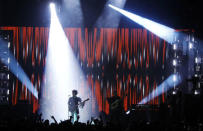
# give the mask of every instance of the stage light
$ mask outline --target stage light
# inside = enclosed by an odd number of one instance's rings
[[[109,3],[109,7],[110,7],[115,10],[122,14],[128,18],[142,26],[158,36],[164,40],[170,43],[172,43],[174,39],[174,38],[177,34],[175,30],[171,28],[161,24],[155,22],[145,18],[129,12],[114,6],[110,4]]]
[[[55,10],[55,4],[54,3],[50,3],[50,8],[51,10]]]
[[[111,5],[113,5],[122,9],[125,6],[126,0],[108,0],[103,10],[103,11],[96,22],[96,27],[109,27],[118,28],[120,20],[121,15],[116,12],[112,11],[111,8],[108,7],[109,3]]]
[[[10,42],[8,42],[8,48],[10,48]]]
[[[173,49],[176,50],[177,50],[177,45],[175,44],[173,44]]]
[[[194,93],[195,95],[199,95],[201,93],[197,90],[195,90]]]
[[[192,49],[193,47],[193,43],[191,42],[189,42],[189,49]]]
[[[177,92],[175,90],[171,92],[173,93],[171,94],[176,95]]]
[[[177,60],[175,58],[173,61],[173,66],[176,66],[177,64]]]
[[[130,110],[129,109],[126,113],[127,115],[130,114]]]
[[[173,87],[178,85],[181,81],[181,76],[177,73],[171,75],[163,82],[155,89],[146,97],[142,99],[139,103],[140,104],[144,104],[148,102],[158,96],[162,94],[163,92],[163,87],[165,92],[164,93],[168,91],[173,88]]]
[[[33,95],[37,100],[38,98],[38,92],[37,90],[33,85],[27,75],[24,71],[23,69],[15,58],[10,51],[9,52],[8,50],[8,46],[4,41],[0,40],[0,54],[1,62],[9,67],[9,71],[11,71],[26,87]],[[5,51],[8,51],[8,52],[9,53],[4,53]],[[7,76],[8,78],[9,80],[9,75]]]
[[[200,57],[196,57],[195,60],[196,65],[197,64],[201,63],[201,58]]]
[[[173,75],[173,82],[176,82],[177,80],[177,75]]]
[[[48,119],[51,121],[53,121],[50,116],[54,116],[57,121],[68,119],[69,114],[68,111],[68,106],[67,102],[68,102],[69,95],[72,95],[72,90],[74,89],[78,90],[78,96],[82,98],[82,99],[86,99],[87,98],[90,91],[89,90],[88,86],[84,84],[82,88],[77,82],[79,82],[78,81],[87,83],[86,82],[85,77],[80,77],[84,75],[77,60],[64,31],[61,25],[56,12],[54,4],[50,4],[51,18],[50,30],[49,34],[48,47],[46,58],[45,73],[45,80],[47,80],[43,82],[43,89],[47,90],[49,96],[45,96],[41,101],[43,103],[48,103],[45,105],[42,104],[42,109],[41,111],[43,115],[43,119]],[[84,109],[80,111],[80,121],[85,122],[90,118],[91,114],[90,110],[91,104],[89,104],[84,106]],[[86,103],[90,103],[89,101]],[[83,90],[83,92],[80,91]],[[85,89],[80,89],[83,88]]]

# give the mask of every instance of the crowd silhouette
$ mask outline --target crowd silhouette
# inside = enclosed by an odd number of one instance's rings
[[[202,131],[202,123],[201,114],[196,115],[194,114],[198,112],[193,112],[195,107],[190,106],[188,109],[192,115],[184,116],[188,113],[187,111],[181,116],[182,109],[177,109],[181,107],[179,107],[177,102],[182,102],[176,98],[176,101],[170,100],[176,105],[171,105],[167,102],[159,104],[158,110],[154,110],[153,112],[156,112],[155,117],[158,118],[153,120],[150,111],[142,108],[141,106],[136,109],[131,109],[129,113],[124,112],[124,114],[120,116],[122,121],[118,123],[115,122],[115,119],[108,119],[109,115],[104,112],[100,112],[99,117],[93,118],[85,123],[80,123],[82,122],[77,121],[73,123],[71,122],[71,118],[67,120],[58,122],[55,119],[53,115],[49,117],[54,121],[52,122],[42,119],[42,114],[36,113],[35,114],[31,113],[25,113],[23,114],[16,110],[12,107],[1,107],[0,112],[0,130],[22,130],[37,131],[48,130],[53,131],[51,130],[63,131],[67,130],[72,131],[70,130],[78,131],[82,130],[83,131],[93,131],[97,130],[102,131],[110,131],[114,130],[121,131],[129,131],[133,130],[140,131],[158,130],[163,131],[177,131],[175,130],[184,131]]]

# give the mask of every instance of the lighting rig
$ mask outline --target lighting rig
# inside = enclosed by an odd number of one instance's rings
[[[9,54],[9,50],[11,46],[11,43],[9,39],[10,39],[10,35],[5,31],[0,31],[0,42],[3,41],[8,44],[7,47],[8,47],[7,50],[1,50],[0,48],[0,54],[5,56],[7,57],[1,58],[0,59],[0,105],[9,105],[11,102],[11,86],[12,86],[10,81],[12,76],[9,70],[9,65],[10,61]],[[2,63],[4,63],[7,62],[8,64],[6,65]],[[4,44],[5,43],[0,43],[0,44]]]

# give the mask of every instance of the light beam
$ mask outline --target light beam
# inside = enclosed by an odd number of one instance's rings
[[[68,100],[69,98],[72,94],[72,90],[74,89],[78,90],[79,92],[78,96],[82,98],[82,99],[86,99],[88,96],[88,88],[85,84],[82,88],[80,85],[77,85],[79,81],[81,81],[79,82],[85,81],[82,70],[81,70],[73,52],[69,42],[65,34],[58,18],[55,10],[55,6],[52,4],[50,5],[51,15],[51,22],[49,35],[48,48],[46,59],[45,74],[45,80],[43,84],[43,89],[47,91],[47,96],[43,97],[41,105],[42,105],[42,110],[43,118],[46,119],[52,120],[51,115],[55,117],[57,121],[68,119],[69,114],[68,113]],[[79,113],[81,114],[80,119],[82,121],[87,121],[91,115],[89,112],[89,107],[91,104],[88,106],[86,105],[82,111],[87,112],[85,113]],[[86,91],[82,92],[79,90],[84,90]]]
[[[139,102],[139,104],[144,104],[152,100],[156,97],[162,94],[163,92],[163,87],[164,89],[164,93],[168,91],[173,87],[178,85],[181,81],[182,80],[181,76],[177,73],[175,74],[170,75],[164,82],[163,82],[155,89],[146,97]]]
[[[9,66],[9,70],[23,83],[30,92],[34,95],[37,100],[38,98],[38,92],[36,88],[35,88],[26,74],[18,62],[15,58],[10,51],[6,54],[3,52],[8,51],[8,45],[6,45],[4,41],[0,40],[0,56],[2,63],[3,63],[8,66]],[[3,59],[5,60],[2,60]],[[10,61],[7,61],[8,60]]]
[[[117,13],[112,11],[108,6],[110,4],[118,7],[122,9],[125,6],[126,0],[108,0],[108,1],[105,6],[101,15],[96,22],[96,27],[100,27],[98,28],[105,27],[109,27],[118,28],[120,20],[121,15]]]
[[[148,30],[155,34],[169,43],[172,43],[175,36],[176,35],[177,35],[175,30],[171,28],[161,24],[155,22],[145,18],[129,12],[114,6],[110,4],[109,3],[109,7],[110,7],[118,12],[122,14],[128,18],[142,26]]]

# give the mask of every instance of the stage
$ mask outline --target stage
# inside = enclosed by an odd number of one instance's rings
[[[9,124],[17,128],[16,124],[19,119],[41,129],[39,125],[42,124],[44,128],[60,128],[64,126],[74,128],[91,126],[90,130],[98,126],[108,129],[114,128],[120,130],[128,130],[158,128],[158,130],[182,129],[183,130],[202,130],[202,108],[201,104],[202,98],[203,76],[203,51],[201,23],[199,14],[201,7],[199,2],[167,0],[165,1],[111,0],[8,0],[0,2],[0,106],[1,114],[0,127],[9,128]],[[24,128],[21,124],[19,128]]]

